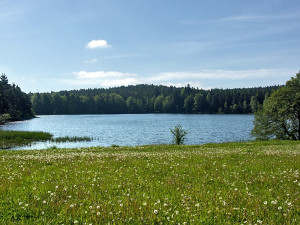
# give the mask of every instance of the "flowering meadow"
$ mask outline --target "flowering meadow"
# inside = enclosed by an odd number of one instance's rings
[[[269,142],[255,142],[216,144],[209,144],[197,146],[178,146],[172,145],[125,147],[98,147],[90,148],[17,151],[9,150],[0,151],[0,224],[300,224],[300,142],[292,141],[271,141]]]

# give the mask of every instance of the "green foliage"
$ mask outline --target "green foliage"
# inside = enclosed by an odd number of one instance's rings
[[[10,115],[8,114],[3,114],[1,115],[0,113],[0,125],[1,125],[9,121],[10,119]]]
[[[173,136],[173,142],[178,145],[182,145],[183,144],[185,139],[186,139],[186,135],[189,133],[187,131],[183,129],[181,125],[176,125],[175,128],[170,130]]]
[[[5,74],[0,75],[0,124],[2,124],[8,121],[9,120],[11,121],[27,119],[31,118],[35,115],[34,114],[32,110],[32,105],[29,97],[26,93],[22,92],[20,88],[14,84],[10,85],[7,78]]]
[[[283,139],[300,140],[300,71],[296,76],[287,81],[285,86],[276,91],[272,93],[270,97],[264,101],[262,109],[255,114],[254,127],[251,134],[260,140],[264,140],[276,138],[277,139]]]
[[[0,151],[0,210],[0,224],[187,224],[299,224],[300,220],[299,178],[300,164],[300,143],[288,141],[273,141],[269,142],[256,142],[216,144],[208,144],[204,146],[179,146],[175,145],[107,148],[54,149],[31,151]]]
[[[224,89],[201,90],[193,88],[189,86],[183,88],[149,85],[134,85],[136,86],[121,87],[102,89],[87,89],[46,93],[36,93],[31,95],[32,104],[36,114],[100,114],[123,113],[220,113],[251,113],[255,112],[263,102],[267,93],[271,93],[274,90],[278,89],[278,86],[259,88],[229,89],[223,90]]]

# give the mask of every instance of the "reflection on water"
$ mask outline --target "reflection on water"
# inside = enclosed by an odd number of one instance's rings
[[[250,132],[253,127],[253,115],[230,115],[186,114],[117,114],[115,115],[62,115],[40,116],[34,119],[25,121],[10,123],[0,127],[0,129],[7,130],[40,131],[48,132],[53,134],[54,138],[68,136],[88,136],[94,139],[90,142],[85,142],[57,143],[49,142],[37,143],[30,146],[23,147],[18,149],[39,149],[50,148],[54,146],[61,148],[120,145],[121,146],[130,146],[156,144],[170,144],[172,141],[172,136],[170,130],[179,124],[188,132],[187,138],[184,144],[200,144],[214,142],[244,141],[250,139]]]

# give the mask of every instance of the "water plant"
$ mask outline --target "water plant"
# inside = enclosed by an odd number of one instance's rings
[[[64,136],[66,137],[62,137],[52,138],[51,141],[56,142],[75,142],[90,141],[93,139],[87,136],[80,137],[76,136],[71,137],[69,136]]]
[[[52,134],[45,132],[38,132],[18,131],[12,131],[0,130],[0,149],[12,148],[13,147],[26,145],[39,141],[46,141],[51,139],[52,135]]]

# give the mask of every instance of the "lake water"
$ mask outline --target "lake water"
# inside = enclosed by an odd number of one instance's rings
[[[199,144],[215,142],[215,143],[224,142],[251,140],[250,133],[253,127],[253,115],[246,115],[190,114],[117,114],[115,115],[63,115],[37,116],[40,118],[35,118],[30,120],[10,123],[0,127],[0,129],[5,130],[38,131],[51,132],[55,137],[72,136],[88,136],[94,139],[90,142],[64,143],[37,143],[30,146],[19,148],[20,149],[40,149],[52,147],[54,145],[57,147],[74,147],[107,146],[115,145],[126,146],[130,146],[156,144],[168,144],[172,143],[172,133],[169,131],[179,124],[188,132],[187,138],[184,144]]]

